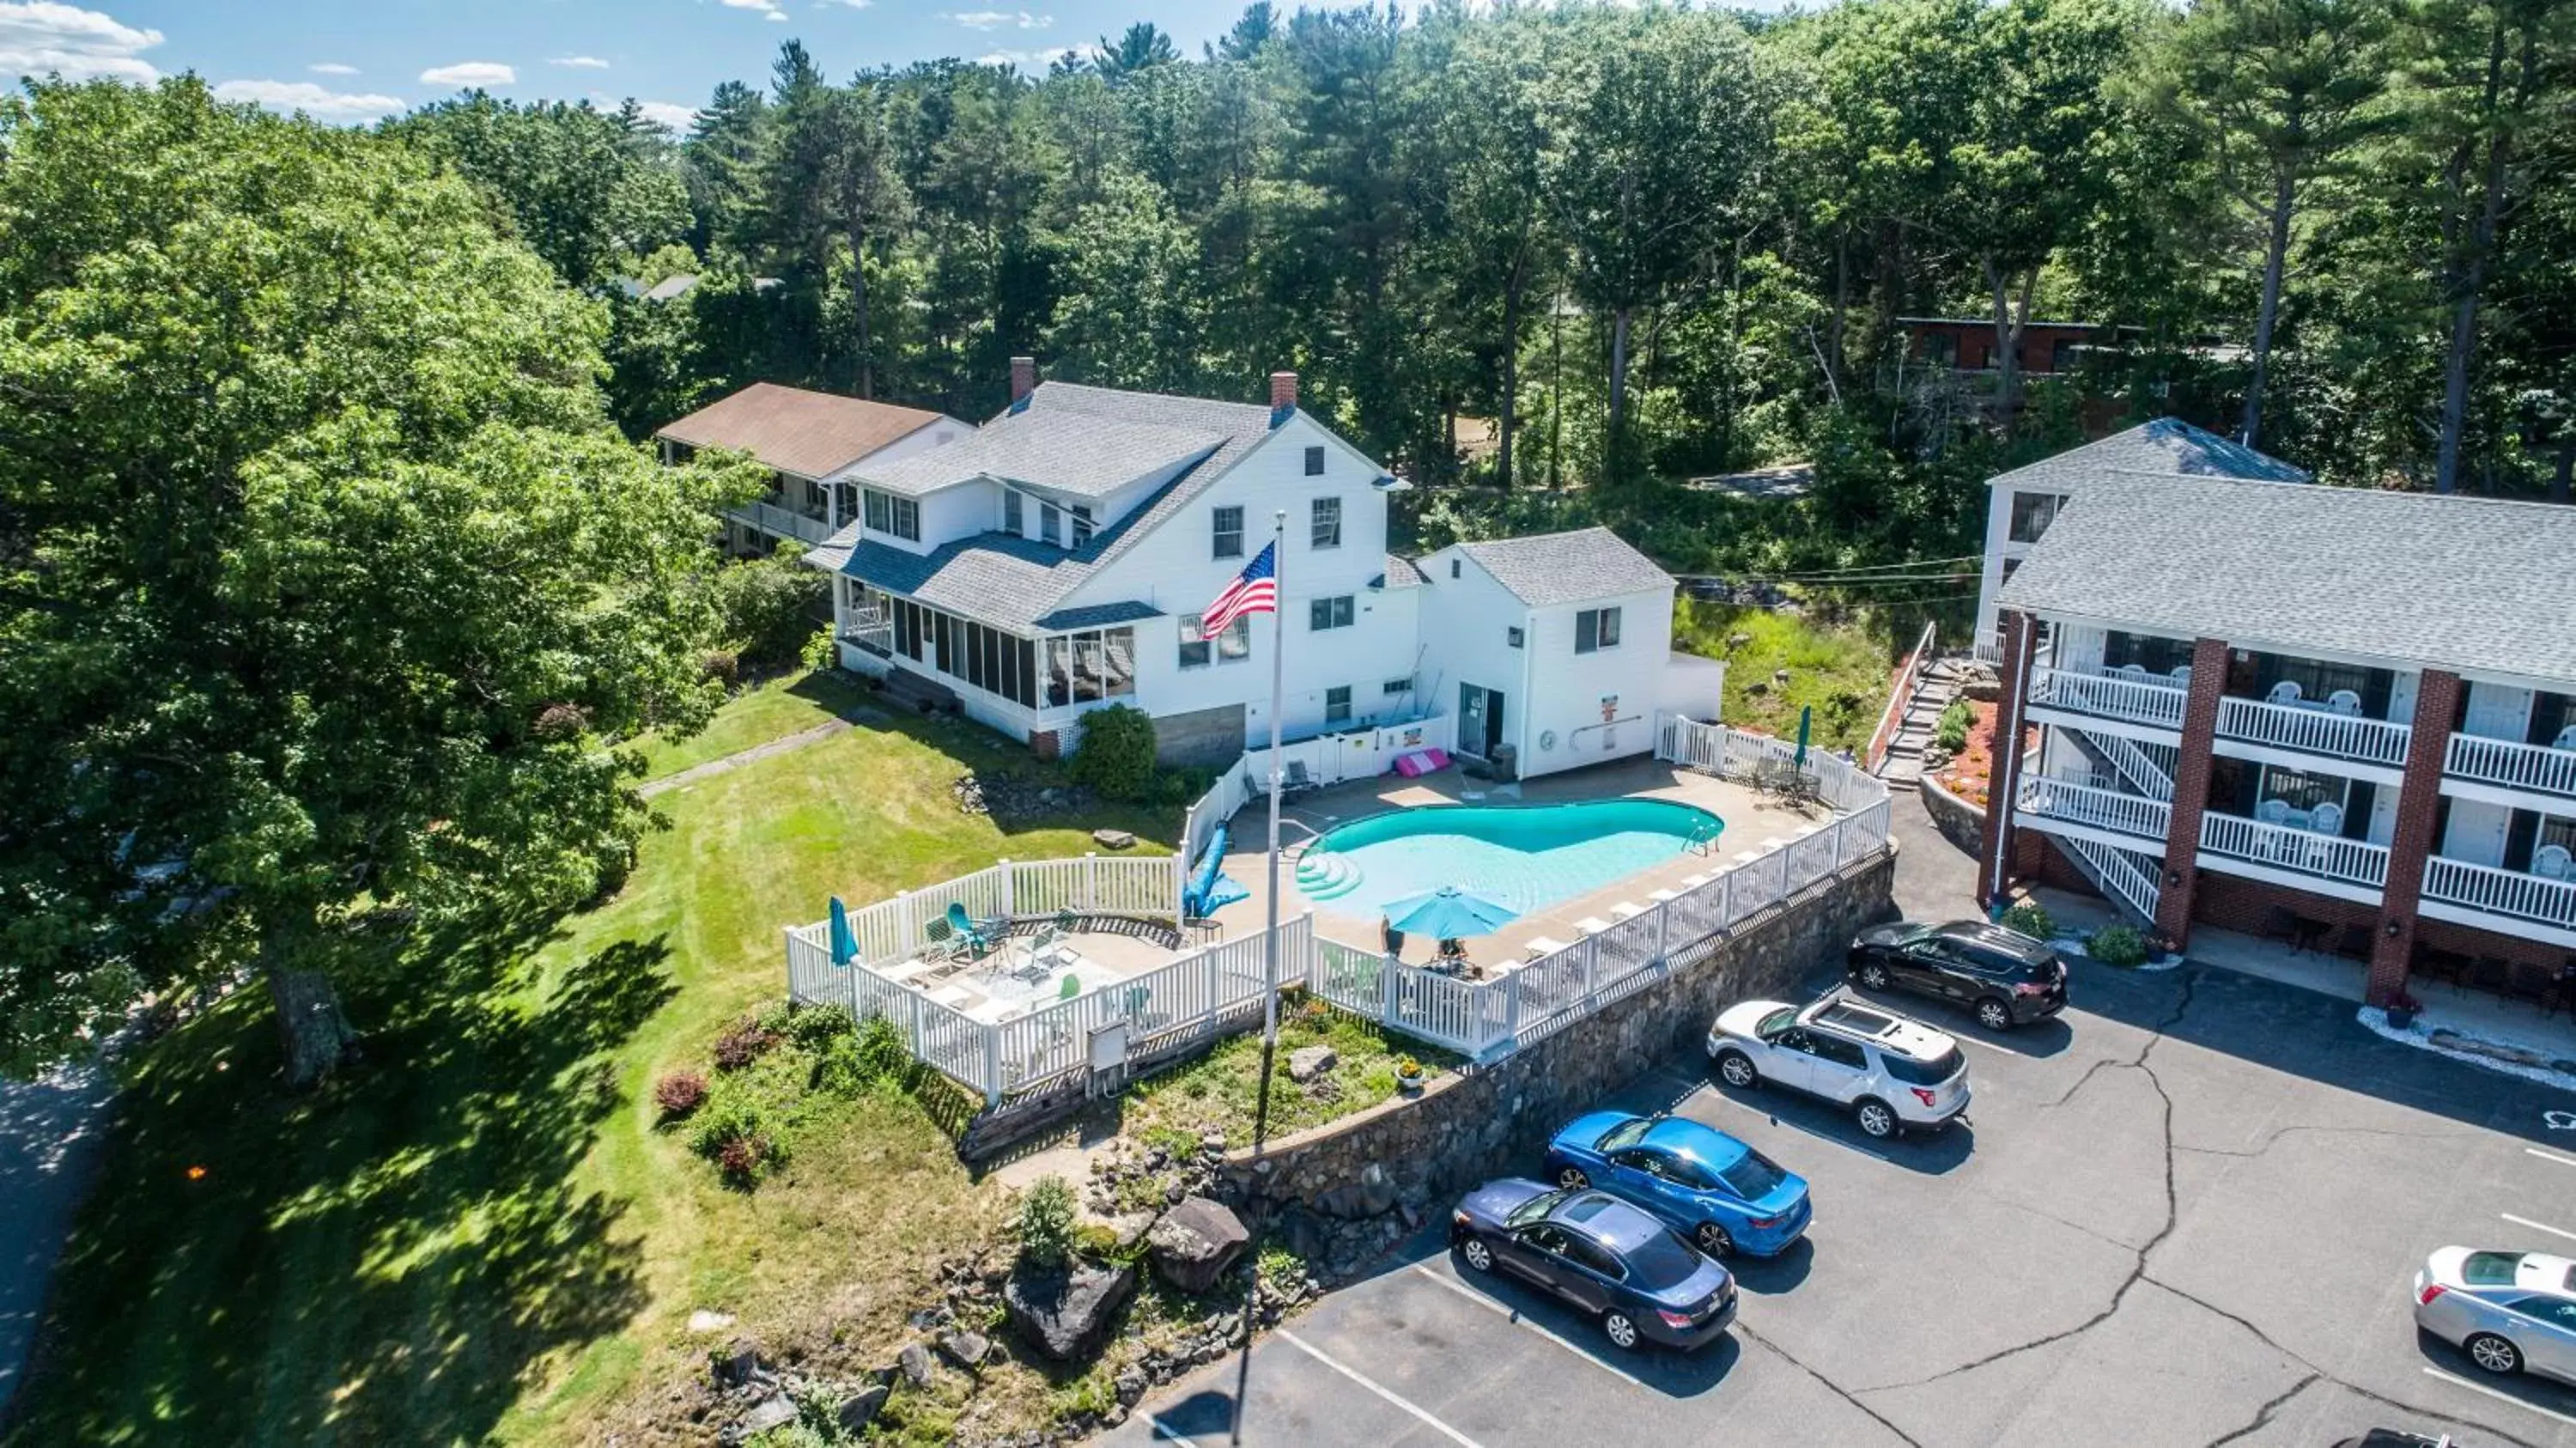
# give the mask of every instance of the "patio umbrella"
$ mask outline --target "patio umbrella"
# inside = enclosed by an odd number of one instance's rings
[[[1802,768],[1808,753],[1812,722],[1812,706],[1802,706],[1799,723],[1793,765]]]
[[[1447,940],[1492,933],[1516,919],[1518,912],[1457,888],[1450,886],[1390,902],[1385,908],[1390,924],[1398,930]]]
[[[837,967],[846,967],[857,957],[858,949],[844,902],[837,895],[829,899],[830,948],[832,963]]]

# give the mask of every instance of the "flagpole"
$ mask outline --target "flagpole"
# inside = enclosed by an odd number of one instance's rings
[[[1285,510],[1275,510],[1271,556],[1275,606],[1272,692],[1269,710],[1269,781],[1264,960],[1265,977],[1263,1032],[1252,1150],[1252,1192],[1257,1199],[1261,1192],[1267,1113],[1277,1043],[1280,939],[1280,870],[1284,659],[1288,602],[1284,586]],[[1259,1270],[1256,1262],[1247,1274],[1237,1386],[1232,1406],[1229,1443],[1241,1445],[1254,1328],[1258,1305]]]

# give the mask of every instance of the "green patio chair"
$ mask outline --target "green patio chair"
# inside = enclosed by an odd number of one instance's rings
[[[1069,972],[1063,979],[1056,999],[1060,1002],[1076,999],[1082,992],[1082,984],[1078,976]]]

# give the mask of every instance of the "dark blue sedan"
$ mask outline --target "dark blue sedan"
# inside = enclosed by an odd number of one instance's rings
[[[1695,1348],[1722,1334],[1736,1316],[1737,1288],[1730,1274],[1661,1222],[1601,1191],[1554,1189],[1527,1179],[1507,1178],[1480,1186],[1463,1198],[1453,1213],[1451,1244],[1464,1263],[1475,1272],[1518,1275],[1599,1319],[1610,1342],[1624,1350],[1648,1340],[1681,1349]]]
[[[1688,1119],[1598,1112],[1579,1117],[1556,1134],[1547,1154],[1548,1175],[1559,1187],[1597,1186],[1642,1208],[1689,1236],[1701,1250],[1715,1257],[1739,1252],[1768,1257],[1786,1249],[1805,1232],[1812,1215],[1807,1182],[1727,1134]]]

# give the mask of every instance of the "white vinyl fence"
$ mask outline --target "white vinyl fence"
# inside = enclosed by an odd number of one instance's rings
[[[1049,915],[1059,910],[1160,916],[1172,914],[1174,883],[1169,860],[1087,858],[1002,865],[851,913],[860,958],[846,968],[832,965],[827,921],[785,931],[791,998],[886,1018],[903,1032],[915,1058],[984,1095],[989,1107],[1086,1072],[1162,1056],[1187,1039],[1209,1039],[1257,1023],[1267,982],[1262,934],[1248,935],[1191,951],[1160,968],[1002,1022],[981,1022],[882,976],[877,968],[918,954],[926,924],[955,899],[974,917]],[[1699,884],[1584,940],[1491,979],[1473,980],[1389,960],[1378,952],[1321,937],[1306,914],[1281,924],[1278,980],[1402,1034],[1484,1061],[1510,1053],[1670,973],[1676,958],[1888,846],[1889,803],[1882,783],[1836,757],[1811,750],[1805,773],[1841,814],[1810,833],[1743,856]],[[1745,775],[1785,767],[1791,745],[1667,715],[1659,723],[1659,756],[1713,772]],[[1242,803],[1239,767],[1191,811],[1189,846]]]

